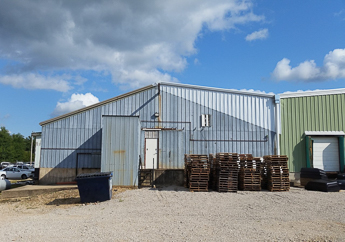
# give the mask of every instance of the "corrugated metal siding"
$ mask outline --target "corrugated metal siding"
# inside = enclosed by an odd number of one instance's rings
[[[41,167],[52,168],[56,167],[67,168],[76,168],[78,154],[83,153],[96,154],[102,151],[102,134],[101,129],[102,115],[140,116],[141,128],[163,128],[158,132],[159,144],[159,168],[168,169],[184,168],[184,162],[183,157],[185,153],[205,154],[223,152],[251,153],[255,156],[274,154],[274,141],[276,133],[274,120],[275,114],[274,96],[266,96],[235,93],[168,85],[160,85],[160,96],[158,92],[158,87],[154,87],[123,98],[47,124],[42,126],[42,144]],[[134,178],[127,178],[121,177],[121,167],[112,166],[118,174],[115,183],[129,184]],[[211,116],[211,127],[201,127],[200,117],[203,113]],[[145,135],[146,131],[142,130],[139,144],[140,154],[144,160]],[[84,165],[93,166],[92,162],[87,158]],[[122,128],[128,131],[129,127],[123,124]],[[123,137],[125,141],[131,137],[127,135]],[[138,147],[129,146],[128,149],[133,149]],[[155,112],[159,113],[159,117],[155,117]]]
[[[303,97],[281,98],[281,154],[286,154],[289,158],[289,166],[291,172],[299,172],[302,167],[306,167],[305,143],[304,134],[305,131],[345,131],[345,119],[343,119],[343,114],[345,107],[345,94],[339,94],[335,95],[324,95]]]
[[[52,168],[56,167],[63,168],[76,168],[76,163],[77,153],[89,153],[93,154],[101,152],[102,139],[101,130],[101,120],[102,115],[120,115],[139,116],[144,120],[151,120],[151,116],[158,110],[157,92],[157,88],[153,87],[152,88],[132,95],[105,105],[76,114],[47,124],[42,127],[41,168]],[[95,159],[101,158],[97,155]]]
[[[161,168],[183,168],[183,155],[186,153],[205,154],[221,152],[251,153],[255,156],[269,155],[274,153],[275,124],[275,110],[274,97],[267,97],[228,93],[180,87],[161,85],[161,100],[160,117],[162,121],[162,126],[166,128],[175,128],[182,131],[160,131],[160,155],[159,160]],[[211,115],[211,127],[201,127],[200,118],[201,114],[207,114]],[[178,152],[172,153],[173,150]]]
[[[101,154],[99,153],[93,153],[95,154],[89,153],[78,153],[77,159],[78,161],[78,168],[85,168],[96,169],[100,169],[101,167]]]
[[[157,92],[157,88],[153,88],[148,90],[147,90],[119,100],[115,102],[107,104],[102,107],[102,115],[113,115],[134,116],[140,116],[140,120],[151,120],[153,113],[158,110]]]
[[[190,136],[183,130],[178,131],[161,131],[159,139],[159,169],[184,169],[184,153],[188,153],[189,141],[187,138]]]
[[[102,157],[101,172],[113,171],[113,176],[112,181],[113,185],[122,186],[134,186],[138,185],[138,173],[140,138],[140,122],[138,117],[118,117],[104,116],[103,119],[102,144],[103,144],[102,151]]]

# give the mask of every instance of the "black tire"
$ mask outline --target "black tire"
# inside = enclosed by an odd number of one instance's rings
[[[6,179],[6,175],[2,174],[1,177],[4,177],[2,178]]]
[[[20,177],[23,179],[27,179],[27,175],[24,174]]]

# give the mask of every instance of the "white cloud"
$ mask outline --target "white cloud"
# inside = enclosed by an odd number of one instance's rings
[[[137,70],[129,71],[123,70],[119,75],[119,81],[118,81],[122,86],[123,88],[138,87],[144,85],[148,85],[153,83],[164,82],[178,82],[178,80],[168,74],[159,72],[158,70],[153,70],[150,72],[141,70]]]
[[[85,70],[111,73],[113,82],[117,84],[133,88],[159,81],[177,81],[169,73],[183,71],[188,64],[186,57],[197,53],[195,42],[202,35],[203,31],[221,31],[235,28],[244,23],[264,21],[264,16],[254,15],[252,1],[222,0],[209,1],[205,0],[194,0],[186,1],[182,0],[168,1],[155,0],[149,1],[106,0],[100,1],[67,1],[39,0],[34,3],[25,1],[0,1],[0,22],[5,24],[0,25],[0,58],[20,64],[13,66],[7,65],[3,70],[3,76],[11,76],[16,75],[17,79],[30,73],[51,73],[55,74],[67,71],[71,73]],[[75,84],[86,82],[80,78],[78,83],[66,83],[64,90],[68,90]],[[20,86],[23,88],[35,88],[40,85],[28,84]]]
[[[4,114],[6,115],[0,114],[0,127],[5,126],[3,122],[2,124],[2,120],[7,121],[9,118],[10,120],[11,115],[10,117],[10,114]]]
[[[5,127],[6,126],[5,123],[9,118],[10,120],[11,115],[10,117],[10,114],[6,114],[4,115],[0,113],[0,127]]]
[[[254,93],[258,93],[265,94],[274,95],[274,93],[272,92],[266,93],[265,91],[250,89],[241,89],[240,91],[250,92]]]
[[[37,74],[31,73],[27,73],[23,74],[14,74],[10,75],[0,76],[0,83],[7,85],[10,85],[16,88],[35,89],[41,89],[54,90],[58,91],[65,92],[71,89],[72,88],[68,82],[68,81],[63,79],[62,77],[56,76],[51,76],[49,77]]]
[[[74,77],[75,83],[77,85],[81,85],[86,82],[87,82],[87,79],[83,77],[79,76],[75,76],[77,77]]]
[[[70,99],[66,102],[58,102],[52,114],[52,116],[57,116],[74,111],[91,105],[95,104],[99,102],[99,99],[90,93],[82,94],[78,94],[74,93],[76,94],[72,94]]]
[[[252,41],[260,39],[266,39],[268,37],[269,33],[268,34],[268,29],[261,29],[263,30],[256,31],[252,33],[247,35],[245,38],[246,41]]]
[[[345,78],[345,49],[336,49],[332,51],[331,51],[325,56],[324,61],[324,69],[323,71],[325,76],[332,79],[341,78]]]
[[[311,92],[324,91],[328,91],[328,89],[316,89],[312,90],[308,89],[307,90],[303,90],[291,91],[286,91],[281,94],[287,94],[300,93]]]
[[[283,81],[281,80],[290,81],[304,81],[308,82],[315,81],[323,81],[330,80],[341,79],[345,78],[345,49],[336,49],[331,51],[324,57],[323,66],[319,68],[316,64],[314,60],[308,60],[300,64],[296,67],[291,67],[289,59],[285,58],[278,62],[274,70],[271,75],[272,80]]]
[[[338,17],[344,15],[345,13],[345,9],[341,9],[341,10],[335,13],[334,12],[334,16]]]

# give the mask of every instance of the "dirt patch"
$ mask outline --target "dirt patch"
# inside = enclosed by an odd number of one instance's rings
[[[80,202],[80,198],[78,189],[69,189],[71,190],[66,190],[55,192],[38,195],[29,197],[13,198],[7,199],[0,199],[0,206],[8,206],[14,208],[39,209],[45,210],[56,207],[67,208],[74,206],[78,206],[82,205]],[[112,193],[113,198],[117,196],[118,194],[133,188],[114,187]]]

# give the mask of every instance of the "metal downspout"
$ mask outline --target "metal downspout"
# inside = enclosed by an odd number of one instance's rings
[[[276,131],[276,139],[277,155],[280,155],[280,97],[279,95],[275,95],[275,113]]]
[[[310,147],[311,143],[311,137],[309,136],[305,136],[305,143],[306,159],[306,166],[307,168],[311,168],[311,161],[310,163],[311,158],[311,154],[310,150],[311,151]]]
[[[344,172],[345,171],[344,167],[345,169],[345,164],[344,149],[344,136],[341,136],[337,139],[339,139],[339,152],[340,156],[339,154],[340,162],[340,172]]]

